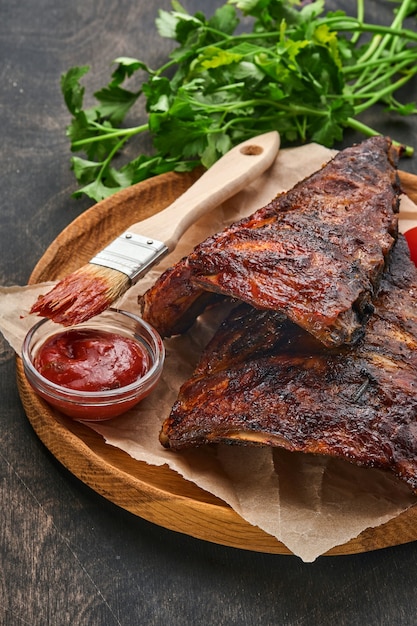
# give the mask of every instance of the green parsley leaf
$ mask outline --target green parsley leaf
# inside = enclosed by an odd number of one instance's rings
[[[80,85],[80,79],[90,70],[89,66],[84,66],[82,67],[74,67],[69,69],[61,78],[61,88],[66,106],[71,114],[76,115],[82,108],[85,89],[84,87]]]
[[[134,105],[140,94],[132,92],[117,86],[110,85],[94,93],[94,95],[100,105],[96,110],[102,118],[108,119],[113,125],[121,124],[130,108]]]

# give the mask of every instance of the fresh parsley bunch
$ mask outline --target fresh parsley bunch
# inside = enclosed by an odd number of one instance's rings
[[[117,66],[108,85],[94,94],[95,104],[89,108],[82,108],[85,90],[80,81],[89,70],[88,66],[71,68],[61,79],[62,92],[73,119],[67,130],[73,152],[82,152],[85,156],[72,157],[72,167],[80,187],[75,196],[84,194],[97,201],[146,178],[169,171],[188,171],[201,164],[208,167],[233,146],[246,139],[274,129],[279,131],[283,146],[313,141],[330,147],[342,139],[344,130],[349,127],[370,136],[378,133],[358,121],[358,115],[376,103],[403,116],[417,113],[416,103],[401,104],[395,97],[395,92],[417,72],[417,33],[404,27],[404,20],[416,11],[416,0],[407,0],[397,3],[390,26],[370,24],[364,20],[364,0],[357,0],[357,17],[352,17],[341,11],[325,12],[325,0],[317,0],[307,3],[297,0],[229,0],[209,18],[201,13],[191,15],[175,0],[170,12],[160,10],[156,23],[159,34],[177,42],[166,64],[155,70],[139,59],[123,57],[113,61]],[[152,155],[142,154],[117,169],[114,160],[130,137],[145,132],[151,135],[154,150]],[[136,127],[124,127],[124,118],[141,96],[145,103],[145,119]],[[137,92],[126,89],[126,81],[139,71],[144,78]],[[239,14],[250,17],[251,29],[247,32],[238,32]]]

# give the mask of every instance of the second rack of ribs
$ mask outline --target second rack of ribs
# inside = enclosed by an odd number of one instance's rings
[[[165,420],[160,438],[163,445],[176,449],[216,442],[269,445],[283,447],[290,451],[329,455],[362,465],[391,470],[417,492],[417,307],[415,301],[417,290],[417,271],[412,262],[404,239],[401,235],[394,248],[389,266],[382,279],[373,314],[366,327],[365,333],[354,346],[327,348],[319,341],[277,312],[257,310],[246,304],[239,305],[219,329],[207,347],[194,374],[182,387],[170,416]]]

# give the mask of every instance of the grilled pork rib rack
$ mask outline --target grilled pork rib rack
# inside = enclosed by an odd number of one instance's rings
[[[417,271],[410,259],[407,245],[401,234],[394,248],[388,268],[382,277],[373,315],[369,318],[364,335],[352,346],[329,348],[278,312],[257,310],[246,304],[239,305],[221,326],[207,347],[193,376],[183,385],[169,418],[164,422],[160,437],[162,445],[176,450],[212,442],[225,442],[279,446],[291,451],[329,455],[341,458],[362,466],[376,467],[392,471],[417,492]]]
[[[364,324],[372,311],[372,301],[389,252],[397,236],[400,186],[397,175],[398,152],[387,137],[374,137],[339,153],[320,170],[248,217],[231,225],[221,232],[208,238],[177,264],[165,272],[150,290],[142,297],[142,316],[165,337],[184,332],[209,303],[226,296],[244,301],[259,309],[280,311],[329,347],[355,342],[362,332]]]

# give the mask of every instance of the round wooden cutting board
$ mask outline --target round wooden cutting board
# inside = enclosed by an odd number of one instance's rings
[[[163,527],[211,542],[253,551],[280,554],[292,554],[287,548],[273,537],[246,522],[226,504],[181,477],[166,467],[151,466],[135,460],[122,451],[106,444],[100,435],[90,429],[63,416],[41,400],[32,390],[25,377],[21,360],[17,357],[17,376],[19,392],[28,418],[39,438],[54,456],[79,479],[110,501],[138,516]],[[56,238],[35,267],[30,280],[30,284],[59,279],[88,262],[94,255],[134,222],[144,219],[166,207],[197,179],[199,172],[181,175],[169,173],[141,183],[122,191],[92,207],[73,222]],[[413,507],[385,525],[364,531],[356,538],[329,551],[327,555],[344,555],[364,552],[417,540],[417,508]],[[404,188],[416,202],[417,177],[408,174],[401,177]]]

